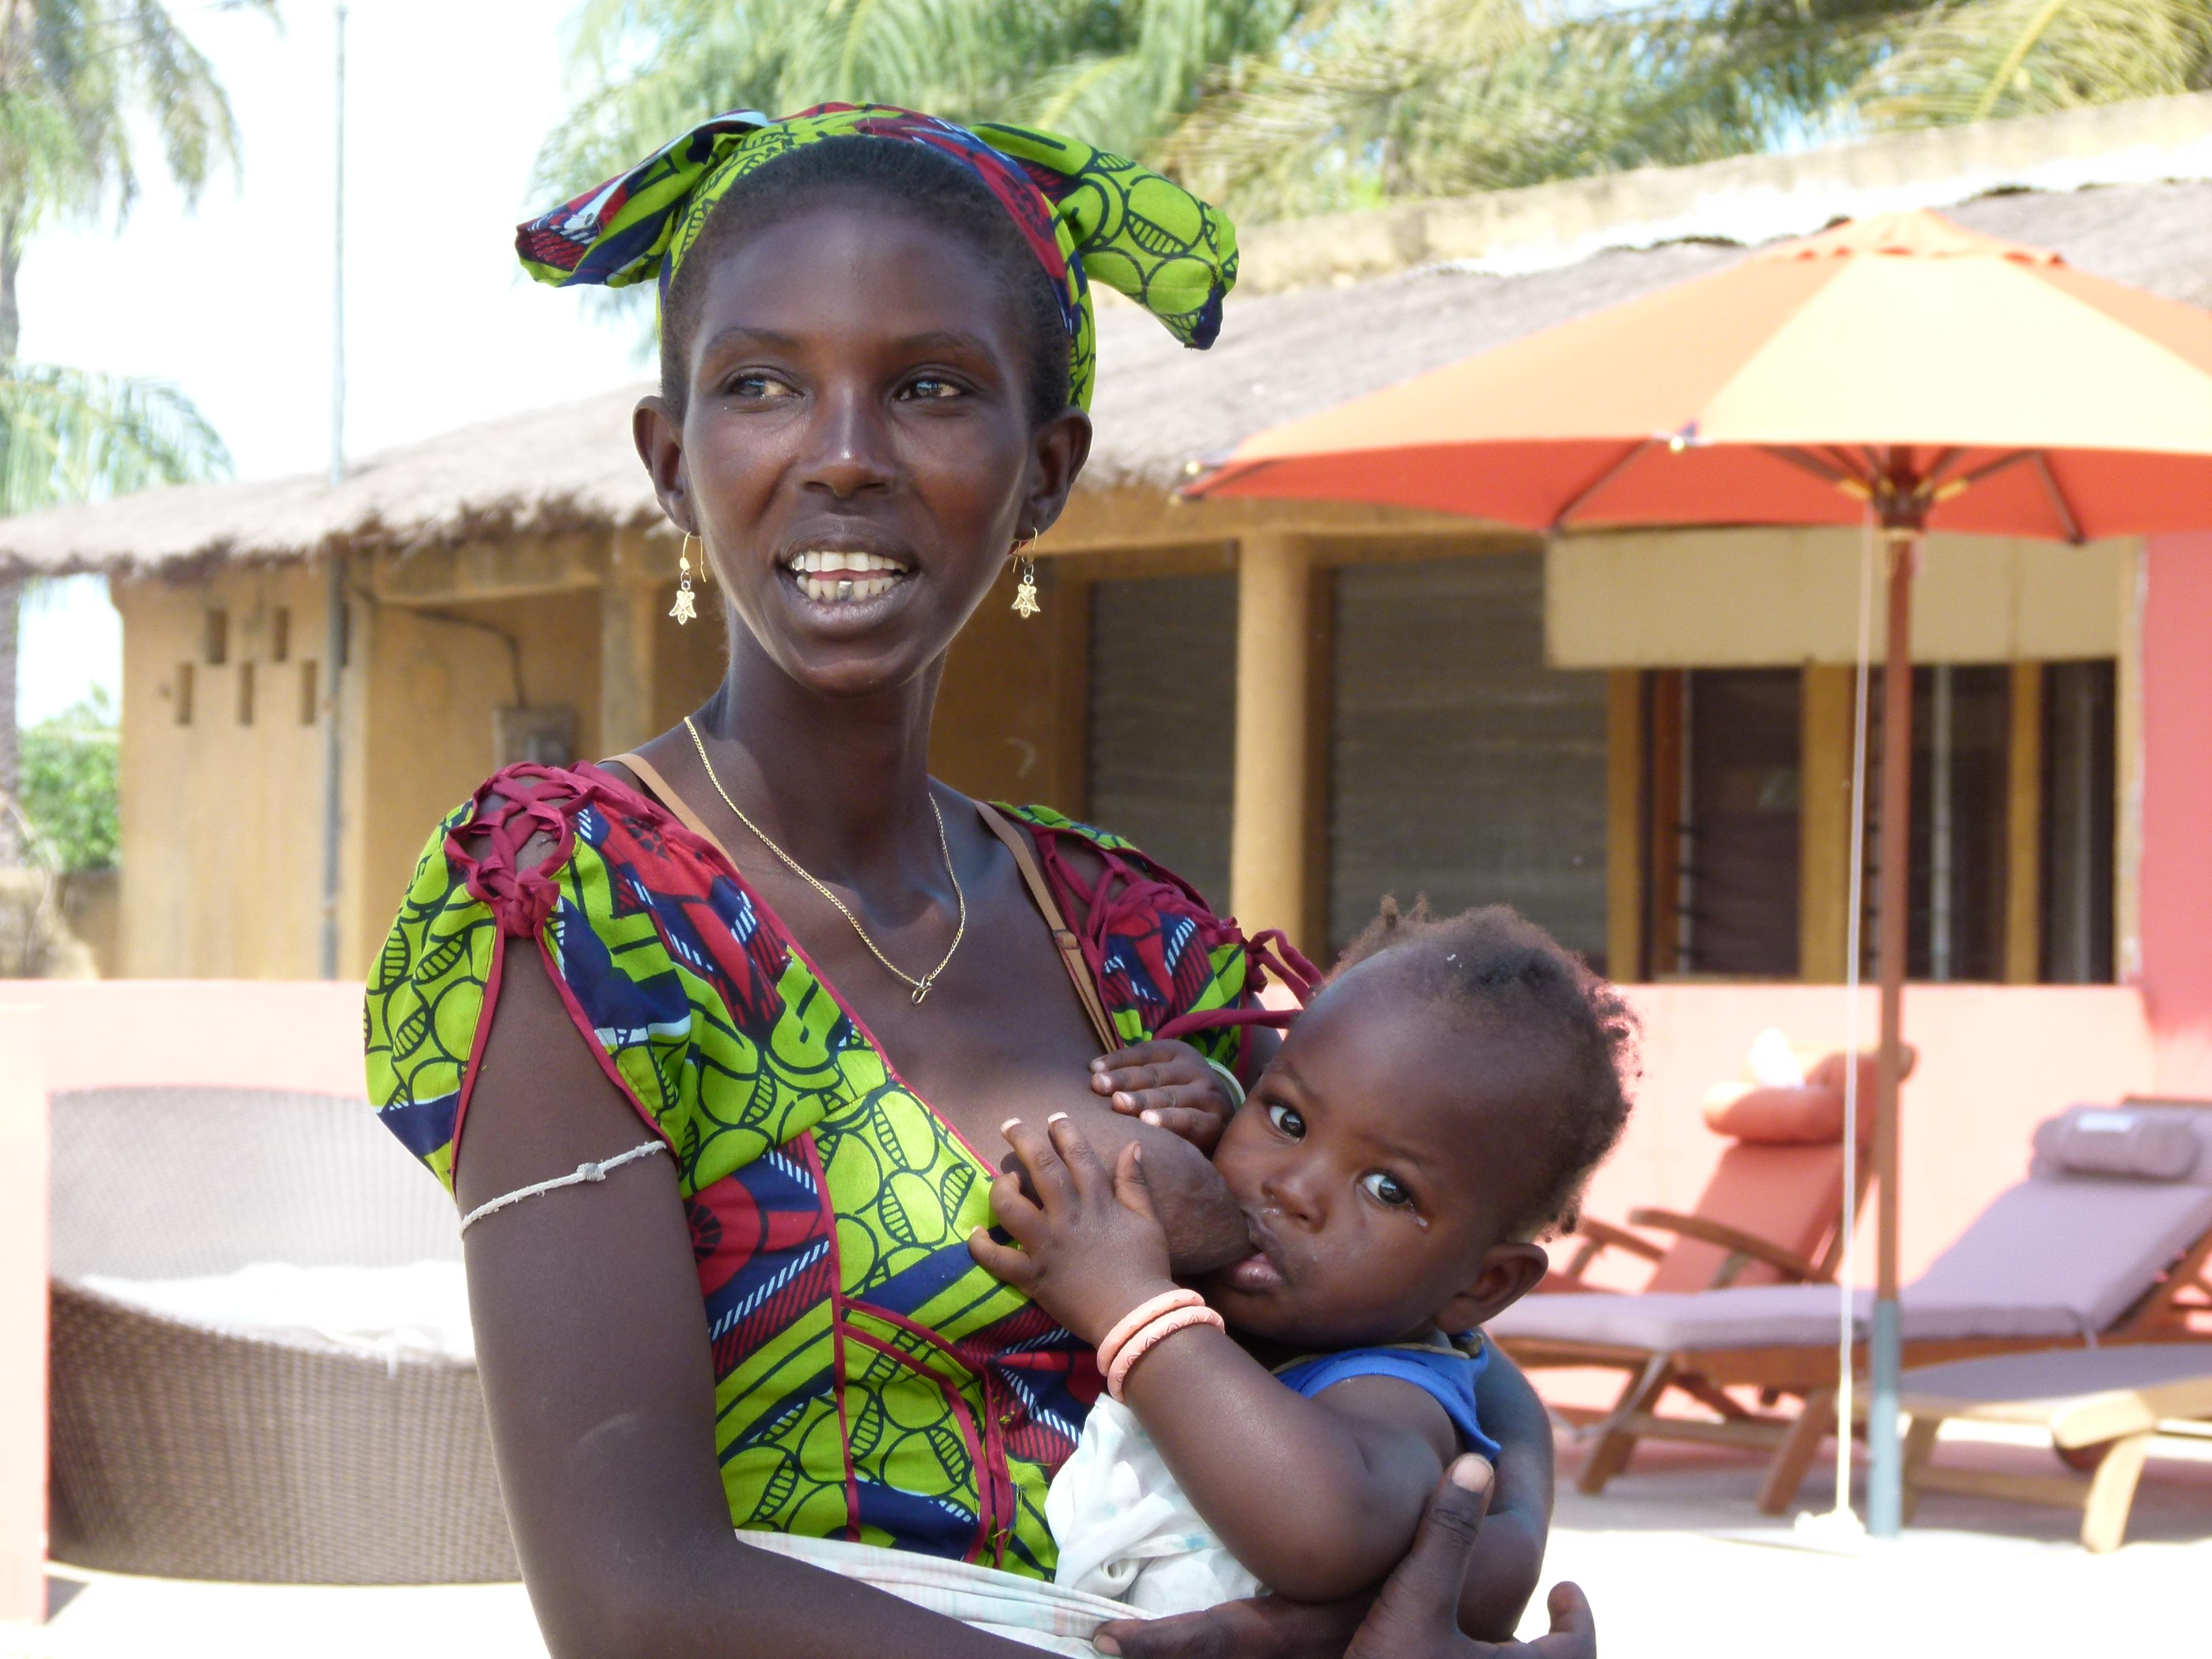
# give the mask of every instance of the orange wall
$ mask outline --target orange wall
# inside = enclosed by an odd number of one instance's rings
[[[1907,991],[1905,1034],[1923,1055],[1904,1097],[1904,1270],[1914,1273],[2024,1169],[2033,1124],[2076,1100],[2108,1100],[2159,1086],[2152,1032],[2141,994],[2130,987],[1923,986]],[[35,1005],[50,1088],[156,1083],[224,1084],[360,1094],[361,987],[343,981],[10,981],[0,1001]],[[1711,1084],[1738,1078],[1752,1038],[1771,1025],[1801,1045],[1843,1045],[1846,994],[1838,987],[1783,985],[1636,985],[1626,991],[1644,1024],[1643,1073],[1625,1141],[1591,1184],[1589,1212],[1617,1219],[1635,1205],[1692,1206],[1723,1146],[1701,1123],[1702,1097]],[[1874,1042],[1875,1006],[1872,991],[1863,991],[1862,1040]]]
[[[1904,1034],[1922,1056],[1902,1098],[1900,1265],[1908,1279],[1954,1239],[1996,1193],[2022,1177],[2033,1124],[2075,1101],[2110,1101],[2154,1087],[2152,1036],[2140,994],[2133,988],[1921,985],[1907,989]],[[1740,1078],[1750,1042],[1764,1028],[1775,1027],[1798,1046],[1844,1048],[1847,994],[1839,987],[1778,985],[1651,985],[1625,988],[1643,1025],[1644,1074],[1635,1091],[1635,1109],[1621,1146],[1593,1179],[1585,1208],[1593,1216],[1618,1221],[1638,1204],[1692,1209],[1725,1143],[1704,1128],[1701,1101],[1711,1085]],[[1876,1035],[1875,993],[1862,991],[1861,1042],[1872,1048]],[[1632,1262],[1616,1285],[1633,1289],[1649,1270]],[[1859,1277],[1871,1279],[1871,1238],[1866,1235]]]
[[[169,1084],[263,1087],[360,1096],[365,1093],[362,1056],[362,986],[357,981],[15,981],[0,983],[0,1002],[34,1006],[47,1089],[56,1090]],[[17,1054],[0,1048],[0,1072],[17,1065]]]
[[[2141,901],[2142,982],[2157,1045],[2159,1087],[2172,1093],[2212,1097],[2212,532],[2149,538],[2142,611],[2142,765]]]
[[[38,1008],[22,1005],[10,987],[0,987],[0,1626],[43,1619],[46,1514],[47,1237],[48,1113],[37,1049]]]

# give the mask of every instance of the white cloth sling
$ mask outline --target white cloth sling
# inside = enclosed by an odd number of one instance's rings
[[[1091,1637],[1105,1622],[1146,1616],[1127,1605],[1047,1583],[959,1561],[836,1539],[745,1530],[739,1533],[743,1542],[840,1574],[992,1635],[1077,1659],[1096,1659]]]

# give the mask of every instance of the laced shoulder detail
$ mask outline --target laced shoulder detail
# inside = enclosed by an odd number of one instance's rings
[[[1285,1026],[1296,1012],[1261,1006],[1258,998],[1273,973],[1304,1004],[1318,981],[1319,973],[1279,929],[1248,939],[1233,917],[1217,916],[1194,887],[1120,836],[1068,817],[1048,807],[1005,807],[1026,827],[1037,847],[1040,864],[1076,934],[1104,1002],[1126,1042],[1180,1037],[1231,1065],[1242,1058],[1237,1029],[1249,1025]],[[1069,853],[1079,847],[1099,866],[1094,879]]]

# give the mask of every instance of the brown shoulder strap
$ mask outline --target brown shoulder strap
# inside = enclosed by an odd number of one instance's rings
[[[1111,1053],[1124,1046],[1111,1025],[1075,933],[1068,927],[1038,866],[1029,836],[989,805],[979,800],[974,804],[987,825],[1008,848],[1036,905],[1047,922],[1077,994],[1105,1053]]]
[[[1069,928],[1037,864],[1030,838],[989,805],[977,800],[975,804],[985,823],[1011,851],[1029,891],[1048,924],[1078,997],[1103,1048],[1109,1054],[1124,1046],[1109,1019],[1075,933]],[[618,763],[629,769],[684,825],[715,848],[735,869],[738,865],[726,846],[650,763],[634,752],[623,752],[600,764]]]
[[[687,828],[719,850],[733,870],[738,867],[728,848],[684,799],[673,790],[656,768],[635,751],[624,751],[599,764],[621,764],[632,771],[661,804],[678,818]]]

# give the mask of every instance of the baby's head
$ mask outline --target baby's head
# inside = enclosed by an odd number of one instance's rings
[[[1450,1333],[1474,1328],[1534,1285],[1545,1269],[1539,1237],[1571,1216],[1585,1177],[1617,1140],[1629,1109],[1622,1082],[1635,1024],[1622,999],[1538,927],[1503,906],[1439,920],[1386,902],[1382,915],[1346,952],[1223,1136],[1214,1162],[1252,1223],[1257,1254],[1212,1276],[1207,1297],[1239,1331],[1319,1351],[1402,1340],[1432,1323]]]

